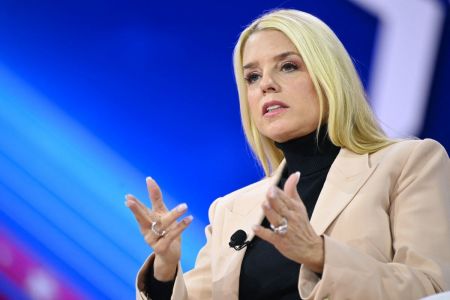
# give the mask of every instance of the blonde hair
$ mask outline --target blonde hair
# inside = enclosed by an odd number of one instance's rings
[[[284,157],[282,152],[275,146],[273,141],[260,133],[252,120],[247,99],[247,85],[244,78],[242,56],[246,41],[252,33],[264,30],[277,30],[285,34],[297,49],[305,64],[317,93],[320,113],[317,135],[323,119],[327,125],[328,136],[334,145],[346,148],[356,153],[373,153],[395,141],[388,139],[379,126],[367,102],[363,86],[349,55],[340,41],[331,29],[319,19],[307,13],[295,10],[282,9],[266,13],[251,23],[241,34],[234,50],[233,59],[235,77],[239,95],[241,118],[242,124],[246,138],[252,150],[267,176],[278,166]]]

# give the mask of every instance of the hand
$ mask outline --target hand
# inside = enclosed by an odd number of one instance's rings
[[[275,226],[280,225],[284,217],[287,221],[288,226],[286,234],[280,234],[259,225],[254,226],[255,234],[262,239],[274,245],[275,248],[286,257],[296,262],[304,265],[316,273],[322,273],[324,261],[324,245],[323,238],[316,234],[309,221],[306,209],[297,191],[297,185],[301,173],[297,172],[288,177],[284,187],[284,191],[275,186],[270,188],[267,194],[267,199],[263,204],[263,210],[269,222]]]
[[[183,203],[179,205],[169,212],[163,200],[160,188],[154,180],[148,177],[146,181],[150,199],[152,205],[152,209],[147,208],[144,204],[135,197],[131,195],[125,195],[125,204],[133,213],[139,225],[141,233],[149,246],[153,249],[155,254],[154,269],[154,275],[157,280],[164,281],[169,281],[174,279],[181,253],[181,234],[184,230],[192,221],[192,216],[188,216],[179,222],[176,221],[180,217],[187,211],[187,205]],[[161,236],[155,233],[152,229],[152,222],[156,222],[156,231],[165,233]]]

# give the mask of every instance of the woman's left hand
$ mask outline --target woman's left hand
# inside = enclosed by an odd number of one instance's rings
[[[263,204],[263,210],[269,222],[275,227],[283,224],[283,217],[287,222],[287,231],[284,233],[277,233],[267,228],[257,225],[253,227],[255,234],[262,239],[274,245],[275,248],[286,257],[296,262],[304,265],[316,273],[322,273],[324,261],[324,242],[322,237],[316,234],[309,221],[306,209],[297,191],[297,185],[301,174],[297,172],[289,176],[284,186],[284,191],[275,186],[271,187],[267,194],[267,199]]]

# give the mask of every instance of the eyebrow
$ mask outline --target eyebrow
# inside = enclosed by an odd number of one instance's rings
[[[291,55],[295,55],[299,57],[301,57],[297,52],[291,51],[287,51],[289,52],[284,52],[275,56],[274,56],[273,60],[280,61],[278,60],[282,60],[287,57]],[[258,64],[254,62],[252,62],[243,66],[243,70],[248,69],[256,67]]]

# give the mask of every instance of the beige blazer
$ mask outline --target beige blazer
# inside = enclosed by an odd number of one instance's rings
[[[372,154],[359,155],[345,149],[341,149],[329,172],[311,218],[311,224],[318,234],[324,236],[325,257],[324,270],[321,278],[307,268],[302,266],[299,273],[298,289],[300,296],[305,299],[417,299],[423,296],[450,289],[450,164],[448,156],[443,147],[433,140],[401,141]],[[210,225],[205,228],[207,242],[198,255],[194,269],[184,274],[179,267],[173,292],[172,299],[202,299],[229,300],[238,299],[240,269],[245,250],[237,251],[227,246],[231,236],[237,229],[243,229],[251,239],[254,235],[251,228],[255,224],[260,224],[264,216],[261,206],[269,187],[276,184],[284,166],[284,161],[272,176],[216,200],[211,206],[209,212]],[[154,259],[151,255],[138,273],[136,299],[148,299],[139,289],[143,289],[143,276]]]

